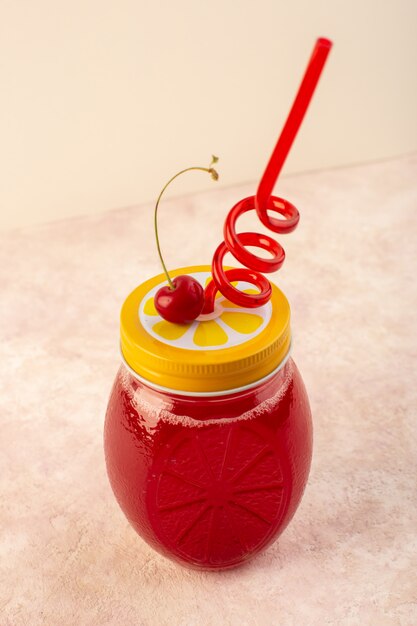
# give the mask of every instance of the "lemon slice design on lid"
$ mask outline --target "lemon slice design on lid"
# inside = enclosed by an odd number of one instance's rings
[[[243,308],[227,300],[219,293],[217,294],[215,312],[212,319],[203,319],[199,318],[188,324],[174,324],[161,318],[155,308],[154,297],[159,288],[164,285],[166,281],[162,281],[146,294],[139,307],[139,320],[148,333],[160,341],[169,345],[192,350],[212,350],[239,345],[261,333],[271,319],[272,307],[270,302],[263,306],[255,309]],[[190,274],[204,286],[211,278],[210,272],[200,272],[191,272]],[[235,284],[238,289],[251,293],[257,292],[250,283],[240,282]]]

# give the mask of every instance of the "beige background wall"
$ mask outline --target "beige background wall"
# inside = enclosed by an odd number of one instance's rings
[[[316,37],[325,35],[336,42],[316,97],[286,167],[285,173],[385,158],[417,150],[416,36],[417,4],[414,0],[332,0],[285,0],[233,0],[144,2],[140,0],[0,0],[0,82],[2,92],[0,106],[0,227],[16,226],[134,204],[154,199],[167,178],[184,165],[208,163],[212,151],[222,157],[219,166],[223,186],[259,178],[286,115]],[[204,175],[194,174],[178,182],[173,194],[187,193],[213,184]]]

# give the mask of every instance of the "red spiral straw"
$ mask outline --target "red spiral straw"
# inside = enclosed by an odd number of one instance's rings
[[[224,226],[224,240],[215,251],[212,263],[212,279],[205,289],[205,304],[203,313],[211,313],[214,309],[215,296],[217,291],[235,304],[244,307],[254,308],[263,305],[270,299],[272,291],[271,285],[263,274],[276,271],[282,266],[285,256],[284,248],[274,239],[267,235],[251,232],[236,233],[236,220],[244,213],[255,209],[262,224],[275,233],[284,234],[293,231],[299,222],[299,212],[291,203],[284,199],[271,195],[276,182],[311,100],[332,44],[328,39],[320,38],[316,43],[302,81],[284,126],[258,187],[256,195],[240,200],[228,213]],[[223,269],[223,258],[228,251],[245,267],[227,270]],[[234,281],[245,281],[255,286],[260,292],[253,294],[249,294],[238,290],[230,283]],[[248,251],[248,245],[263,249],[272,255],[268,258],[260,257]],[[278,213],[283,219],[268,216],[268,211]]]

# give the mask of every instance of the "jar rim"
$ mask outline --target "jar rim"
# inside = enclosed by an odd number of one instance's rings
[[[215,391],[192,391],[180,390],[160,385],[141,376],[128,364],[121,348],[120,353],[123,365],[135,379],[144,384],[151,389],[172,395],[180,396],[206,398],[214,397],[227,396],[246,391],[261,385],[269,380],[281,370],[285,367],[292,353],[292,343],[291,341],[288,350],[285,356],[275,369],[266,375],[257,380],[235,388]]]

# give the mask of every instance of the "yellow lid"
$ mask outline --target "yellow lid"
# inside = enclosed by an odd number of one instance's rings
[[[272,284],[272,298],[266,305],[253,309],[239,307],[218,294],[213,319],[196,320],[186,325],[173,324],[162,319],[155,309],[153,299],[157,290],[166,283],[166,275],[160,274],[137,287],[127,298],[123,305],[121,313],[121,350],[126,363],[137,374],[151,383],[177,391],[194,392],[212,392],[229,390],[256,382],[276,369],[288,353],[291,341],[289,304],[285,296],[276,286]],[[204,286],[211,278],[211,266],[192,266],[170,272],[171,278],[183,274],[190,274]],[[255,293],[253,286],[249,282],[234,283],[239,290]]]

